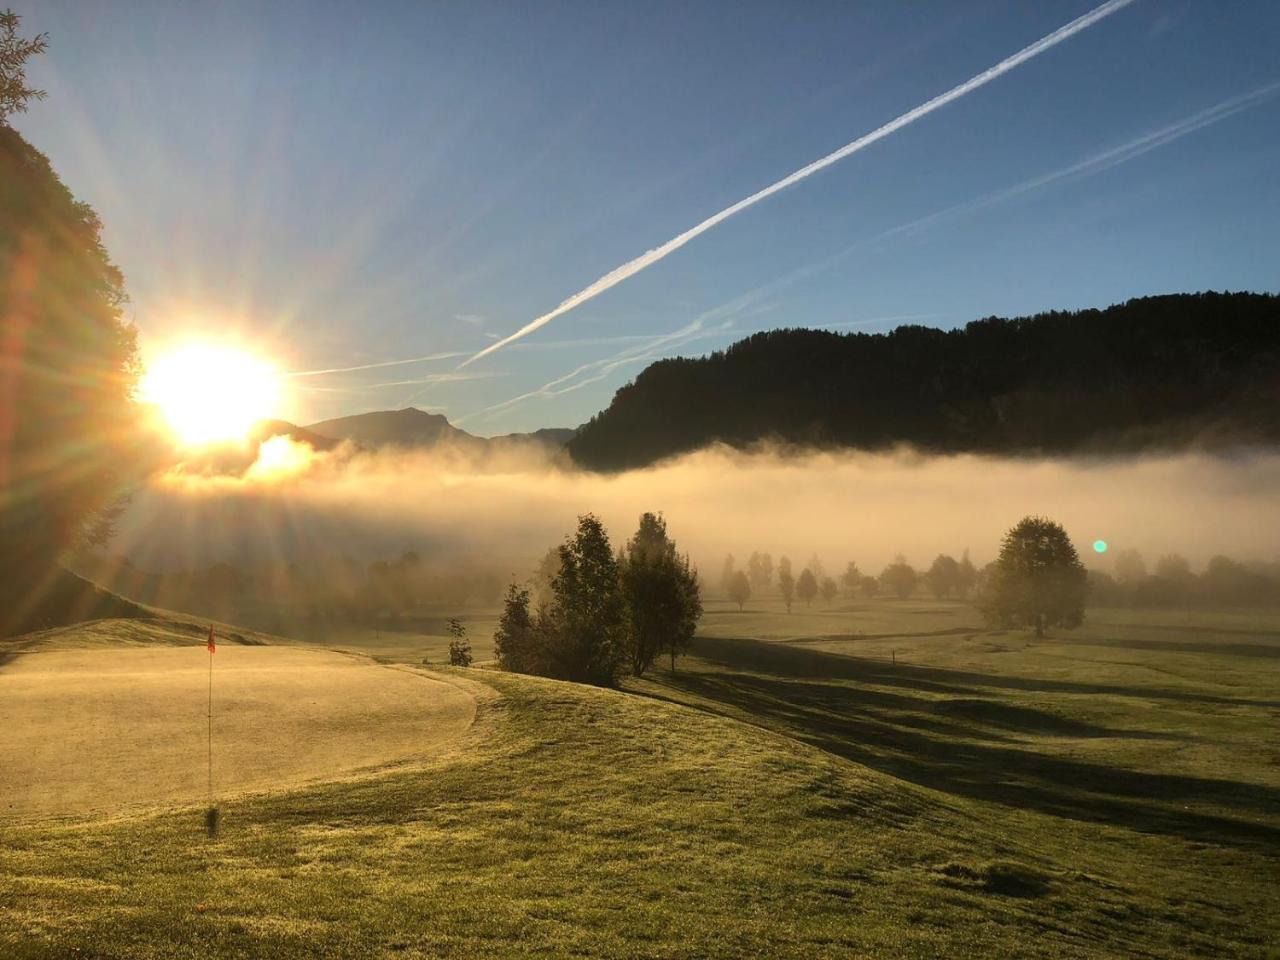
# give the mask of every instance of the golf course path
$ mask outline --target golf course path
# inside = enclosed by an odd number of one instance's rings
[[[22,654],[0,668],[0,819],[69,816],[207,801],[209,653],[201,646],[58,649]],[[248,792],[281,790],[311,782],[334,779],[395,762],[438,756],[454,747],[475,718],[475,698],[457,686],[408,669],[383,666],[360,657],[286,646],[227,645],[214,654],[212,761],[214,797],[221,799]]]

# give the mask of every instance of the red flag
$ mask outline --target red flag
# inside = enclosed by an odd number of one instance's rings
[[[207,649],[210,654],[212,654],[216,652],[215,636],[212,624],[209,629],[207,644]]]

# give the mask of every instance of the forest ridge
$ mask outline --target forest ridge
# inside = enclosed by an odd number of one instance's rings
[[[989,317],[949,331],[910,324],[882,334],[783,329],[758,333],[702,358],[667,358],[649,366],[573,436],[567,447],[576,463],[601,471],[638,467],[718,441],[739,447],[769,441],[823,448],[882,449],[903,443],[926,451],[1032,454],[1111,453],[1275,443],[1280,437],[1280,297],[1270,294],[1208,292],[1144,297],[1102,309],[1047,313],[1011,319]]]

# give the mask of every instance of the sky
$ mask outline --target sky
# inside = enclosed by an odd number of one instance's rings
[[[28,80],[49,95],[13,122],[103,220],[105,245],[124,273],[145,354],[193,336],[228,338],[264,352],[292,374],[286,416],[299,422],[417,405],[481,435],[579,424],[607,405],[614,392],[659,356],[701,355],[762,329],[797,326],[880,332],[908,322],[950,328],[980,317],[1101,306],[1139,296],[1201,289],[1280,291],[1280,5],[1271,0],[1114,0],[1102,16],[998,75],[915,117],[909,113],[1099,7],[1101,2],[745,2],[339,3],[10,0],[26,34],[49,33],[49,51],[30,66]],[[888,123],[890,132],[775,192],[769,187]],[[644,256],[761,190],[769,193],[661,255]]]

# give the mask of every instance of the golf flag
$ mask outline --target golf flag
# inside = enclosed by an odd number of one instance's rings
[[[215,636],[212,624],[209,629],[207,644],[207,649],[210,654],[212,654],[216,652]]]

